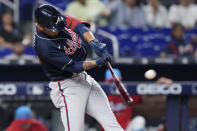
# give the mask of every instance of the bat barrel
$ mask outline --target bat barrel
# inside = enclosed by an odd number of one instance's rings
[[[108,61],[106,63],[109,70],[110,70],[112,77],[113,75],[114,82],[119,91],[121,96],[123,100],[126,105],[131,106],[133,102],[132,98],[130,97],[127,91],[124,86],[120,81],[114,72],[109,62]]]

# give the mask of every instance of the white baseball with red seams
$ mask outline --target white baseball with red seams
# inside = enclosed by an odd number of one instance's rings
[[[94,118],[102,125],[105,130],[106,131],[124,131],[120,126],[117,121],[112,111],[111,111],[109,103],[107,98],[104,92],[98,83],[89,75],[85,72],[84,72],[77,74],[71,78],[60,81],[50,82],[49,85],[52,90],[50,92],[50,96],[54,104],[57,108],[60,108],[61,114],[61,118],[66,131],[84,131],[84,121],[85,113],[86,113]]]

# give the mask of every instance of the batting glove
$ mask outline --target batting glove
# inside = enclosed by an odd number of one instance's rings
[[[112,61],[112,57],[108,52],[103,54],[103,58],[107,60],[105,61],[108,61],[110,64]]]
[[[111,61],[111,60],[110,56],[108,56],[106,55],[105,57],[101,59],[97,59],[96,62],[97,66],[101,67],[105,65],[107,61]]]
[[[93,39],[90,43],[90,44],[92,48],[99,57],[104,57],[104,53],[108,53],[107,49],[106,44],[99,42],[96,38],[94,41]]]

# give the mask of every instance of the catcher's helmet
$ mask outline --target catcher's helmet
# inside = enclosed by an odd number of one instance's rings
[[[35,21],[39,24],[43,26],[49,30],[53,32],[57,32],[61,30],[60,27],[62,23],[64,18],[58,10],[54,7],[53,6],[44,4],[45,5],[42,5],[35,10]]]

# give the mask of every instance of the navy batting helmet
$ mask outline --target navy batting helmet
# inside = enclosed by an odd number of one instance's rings
[[[57,32],[61,30],[61,26],[64,21],[64,18],[58,10],[54,7],[53,6],[44,4],[45,5],[42,5],[35,10],[35,21],[39,24],[43,26],[49,30],[53,32]]]

